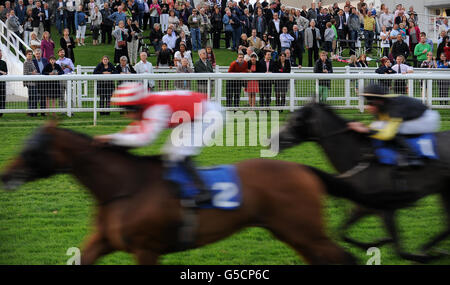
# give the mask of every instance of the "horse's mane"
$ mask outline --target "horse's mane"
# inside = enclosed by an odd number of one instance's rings
[[[337,114],[334,109],[331,108],[331,106],[323,103],[312,103],[310,104],[312,107],[315,106],[319,107],[322,109],[332,116],[334,118],[340,122],[338,123],[347,124],[348,120]]]
[[[97,145],[93,144],[94,139],[90,136],[86,134],[69,129],[56,127],[55,129],[59,130],[87,141],[91,146],[91,147],[95,148],[99,151],[103,151],[112,152],[131,158],[136,159],[157,162],[161,162],[162,160],[161,155],[141,156],[135,155],[129,152],[130,148],[109,144],[99,144]]]

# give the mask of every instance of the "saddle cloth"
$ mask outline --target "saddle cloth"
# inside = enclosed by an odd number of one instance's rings
[[[232,210],[240,207],[242,199],[240,179],[237,174],[235,166],[229,165],[222,165],[210,168],[199,168],[198,170],[201,178],[210,191],[212,191],[212,204],[201,205],[203,209],[212,208],[216,208],[226,210]],[[191,178],[184,168],[185,167],[178,165],[169,167],[166,173],[165,178],[179,185],[181,199],[192,198],[200,191],[195,186]]]
[[[419,157],[431,159],[438,159],[436,148],[436,139],[434,134],[430,133],[407,138],[406,137],[406,141],[410,147]],[[375,154],[381,164],[397,165],[399,156],[400,156],[398,150],[387,142],[379,140],[373,140],[373,145],[375,148]]]

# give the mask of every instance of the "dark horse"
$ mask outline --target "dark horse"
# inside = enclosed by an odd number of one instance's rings
[[[172,183],[163,179],[165,169],[159,156],[147,157],[135,156],[124,150],[97,145],[90,137],[68,130],[49,125],[41,128],[30,138],[21,154],[4,170],[1,178],[6,188],[16,188],[26,182],[47,177],[59,173],[71,173],[90,191],[97,201],[97,211],[95,232],[90,237],[82,252],[81,264],[92,264],[102,256],[115,251],[124,251],[134,254],[140,264],[156,264],[160,255],[187,249],[180,249],[179,230],[183,223],[185,210],[180,204]],[[353,264],[355,259],[325,235],[321,199],[328,186],[315,173],[320,171],[294,163],[272,160],[252,159],[235,164],[242,184],[242,205],[236,210],[202,209],[197,210],[197,223],[193,248],[220,240],[245,227],[252,226],[261,226],[268,229],[279,239],[289,245],[310,264]]]
[[[450,199],[449,182],[450,151],[448,147],[450,140],[450,132],[440,132],[436,134],[437,139],[439,160],[428,160],[425,167],[414,169],[401,169],[397,167],[378,164],[374,156],[371,139],[365,135],[350,131],[347,127],[347,121],[334,113],[328,106],[321,104],[308,104],[294,113],[289,119],[278,135],[273,137],[272,140],[279,140],[280,151],[306,141],[315,141],[321,146],[333,165],[340,174],[341,179],[353,187],[333,193],[336,196],[347,198],[365,207],[358,207],[345,225],[342,233],[345,240],[365,248],[372,246],[378,246],[390,241],[394,242],[397,253],[403,258],[423,262],[428,261],[438,257],[425,253],[433,246],[447,237],[450,233]],[[411,254],[403,252],[398,241],[398,236],[395,223],[395,211],[400,208],[411,206],[416,200],[434,193],[440,193],[447,215],[447,227],[444,231],[421,248],[422,254]],[[352,224],[365,215],[373,214],[374,210],[383,218],[386,228],[392,237],[372,243],[362,243],[346,237],[346,230]]]

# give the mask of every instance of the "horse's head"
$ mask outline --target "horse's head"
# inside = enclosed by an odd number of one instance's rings
[[[38,128],[26,142],[24,148],[8,167],[4,170],[0,177],[6,190],[15,190],[23,184],[27,182],[42,178],[48,177],[58,172],[62,167],[58,162],[55,153],[52,149],[54,138],[51,132],[51,130],[57,129],[55,123],[48,123],[47,125]]]
[[[287,121],[277,136],[275,136],[270,140],[278,140],[279,142],[280,150],[282,150],[307,141],[317,141],[332,134],[338,130],[346,128],[345,120],[336,115],[328,106],[321,104],[311,103],[294,112]]]

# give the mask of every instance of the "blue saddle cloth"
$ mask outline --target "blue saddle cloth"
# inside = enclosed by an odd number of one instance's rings
[[[419,136],[405,139],[409,145],[412,150],[420,157],[431,159],[438,159],[436,148],[436,138],[434,134],[431,133],[427,134],[423,134]],[[397,165],[398,159],[400,155],[398,151],[394,147],[390,146],[387,142],[379,140],[373,140],[373,145],[375,149],[375,153],[377,157],[379,162],[383,164],[393,165]]]
[[[229,165],[223,165],[210,168],[202,168],[198,170],[201,178],[210,191],[212,191],[212,204],[202,206],[201,208],[217,208],[227,210],[232,210],[240,207],[242,198],[240,180],[237,174],[235,166]],[[178,184],[181,192],[181,199],[190,198],[195,196],[199,191],[195,186],[192,179],[182,165],[178,165],[168,168],[165,178]]]

